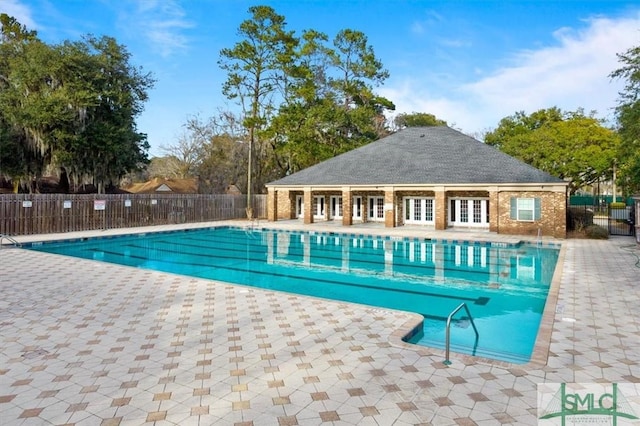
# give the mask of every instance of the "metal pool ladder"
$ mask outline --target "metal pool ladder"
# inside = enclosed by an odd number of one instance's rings
[[[13,243],[14,246],[20,246],[20,243],[13,238],[7,235],[1,234],[0,235],[0,248],[2,248],[2,241],[5,239],[12,243]]]
[[[445,360],[443,363],[450,366],[451,362],[449,359],[450,349],[450,329],[451,321],[454,315],[463,308],[466,310],[469,320],[474,330],[476,337],[476,345],[479,338],[479,334],[467,305],[463,302],[449,314],[446,324],[446,329],[445,352]]]

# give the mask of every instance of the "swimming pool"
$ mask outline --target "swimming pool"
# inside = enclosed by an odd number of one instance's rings
[[[479,332],[477,341],[468,320],[462,312],[456,316],[451,332],[451,350],[516,363],[528,362],[532,353],[547,295],[558,257],[559,249],[525,244],[481,243],[367,236],[346,234],[295,232],[276,230],[253,230],[231,227],[213,228],[32,244],[29,248],[36,250],[282,291],[415,312],[424,315],[423,328],[409,339],[410,343],[439,348],[444,348],[445,321],[450,312],[463,302],[467,304]]]

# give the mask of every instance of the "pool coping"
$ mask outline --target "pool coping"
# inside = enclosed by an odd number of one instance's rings
[[[408,236],[399,236],[362,232],[346,232],[319,230],[311,230],[303,228],[288,229],[250,224],[244,225],[229,224],[228,221],[202,224],[192,224],[188,227],[165,230],[151,230],[143,228],[121,228],[110,230],[116,232],[108,235],[73,236],[20,243],[20,248],[27,248],[35,245],[87,240],[120,238],[133,235],[160,234],[220,228],[232,228],[244,230],[278,231],[291,233],[304,232],[314,235],[378,238],[387,241],[428,241],[447,244],[468,243],[479,246],[498,247],[517,247],[523,244],[534,244],[534,242],[512,236],[513,240],[509,242],[488,239],[483,241],[457,238],[449,239]],[[564,262],[566,247],[562,242],[549,242],[535,241],[540,247],[559,248],[559,253],[551,283],[547,296],[532,354],[529,361],[522,364],[455,352],[450,352],[450,357],[461,361],[466,365],[483,364],[508,368],[518,368],[525,369],[542,367],[547,364],[562,277],[562,266]],[[445,350],[437,348],[412,344],[405,341],[418,332],[423,322],[423,317],[418,313],[345,301],[324,298],[317,296],[302,295],[279,290],[268,290],[275,292],[337,303],[350,304],[371,309],[376,309],[392,312],[400,312],[412,317],[390,334],[389,343],[396,347],[413,351],[422,356],[442,356],[444,368]],[[213,280],[225,284],[251,288],[261,288],[217,280]],[[184,275],[169,273],[178,276]]]

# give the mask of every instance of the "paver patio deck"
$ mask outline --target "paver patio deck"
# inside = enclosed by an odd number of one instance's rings
[[[398,330],[417,321],[415,314],[306,297],[6,247],[0,253],[0,425],[130,425],[153,424],[201,425],[317,425],[321,424],[370,425],[462,425],[537,424],[537,383],[596,382],[640,383],[640,252],[632,238],[615,237],[608,240],[564,240],[557,307],[551,307],[549,352],[546,363],[517,366],[452,354],[452,365],[444,366],[443,352],[400,343]],[[457,233],[395,228],[392,233],[446,239],[515,239],[488,233]],[[279,222],[262,224],[271,228],[297,226]],[[18,237],[22,241],[61,237],[57,236]],[[362,233],[387,233],[383,228],[370,228]]]

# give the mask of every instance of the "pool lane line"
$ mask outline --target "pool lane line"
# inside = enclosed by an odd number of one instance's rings
[[[233,260],[238,260],[238,256],[229,256],[219,255],[217,252],[223,249],[215,247],[210,247],[196,246],[182,243],[181,247],[190,247],[196,249],[206,249],[215,256],[206,254],[191,252],[183,253],[197,257],[215,258]],[[491,277],[491,271],[476,271],[472,269],[455,267],[456,268],[442,267],[442,271],[462,272],[476,274],[489,278]],[[436,269],[435,266],[423,265],[415,265],[403,263],[394,263],[395,266],[399,266],[407,268],[417,269],[419,271],[425,271],[432,272]],[[175,254],[174,249],[166,249],[155,247],[151,247],[131,244],[121,245],[138,249],[143,249],[160,251]],[[258,251],[254,250],[225,250],[226,253],[230,251],[244,255],[248,253],[262,255],[267,254],[262,250]],[[350,258],[350,263],[356,262],[360,262],[366,265],[378,266],[382,264],[369,261]],[[242,261],[254,261],[263,262],[263,256],[258,257],[252,257],[240,259]],[[422,274],[417,274],[419,277],[432,278],[434,274],[424,273]],[[369,270],[380,271],[384,271],[382,267],[372,268]],[[312,266],[320,267],[323,264],[315,263],[311,263]],[[484,283],[489,284],[490,280],[484,281],[477,281],[477,283]],[[337,258],[320,257],[323,259],[339,259]],[[448,277],[451,278],[458,278],[456,277]],[[176,245],[171,243],[166,243],[169,244]]]
[[[492,275],[490,271],[492,264],[487,262],[487,266],[481,270],[465,267],[458,265],[454,268],[450,268],[444,267],[443,270],[448,271],[459,271],[482,275],[489,277]],[[196,249],[220,250],[220,248],[214,247],[181,243],[177,243],[164,240],[156,240],[155,243],[163,243],[174,246],[185,247],[190,247]],[[404,262],[394,262],[395,265],[418,270],[433,270],[436,265],[419,264]],[[350,262],[359,262],[366,265],[379,265],[380,263],[362,258],[362,256],[350,256]],[[266,254],[264,250],[248,250],[242,249],[240,244],[234,244],[241,247],[229,251],[240,253]],[[320,256],[314,255],[315,259],[335,260],[337,262],[342,260],[338,257]],[[444,255],[443,260],[445,264],[452,261],[452,257]],[[303,253],[298,254],[296,253],[289,256],[293,257],[297,256],[304,257]],[[250,247],[263,248],[263,245],[250,245]],[[132,247],[143,248],[134,244],[127,244]],[[376,255],[382,259],[384,253],[380,253]],[[211,241],[195,239],[196,241],[211,242]],[[342,254],[336,250],[331,253]],[[199,253],[189,253],[197,256]],[[161,250],[163,249],[153,248],[155,250]],[[225,258],[223,255],[219,257]],[[257,256],[255,259],[259,259]]]
[[[471,302],[477,305],[486,305],[490,300],[490,298],[482,296],[475,298],[456,296],[411,290],[405,290],[389,288],[363,284],[354,284],[345,282],[314,278],[314,281],[322,283],[343,285],[353,287],[399,293],[405,293],[417,295]],[[218,265],[189,263],[169,260],[157,260],[160,262],[178,265],[193,266],[204,268],[222,269],[227,270],[246,273],[248,269],[244,269]],[[308,278],[295,275],[288,275],[275,272],[257,271],[248,271],[250,274],[254,274],[284,278],[292,278],[302,280],[308,280]],[[104,251],[106,250],[90,249],[88,251],[105,253],[117,257],[124,257],[123,253]],[[127,257],[136,258],[142,260],[153,260],[140,256],[130,255]],[[237,283],[235,284],[248,285],[257,288],[263,288],[245,283]],[[209,278],[213,280],[226,281],[222,279]],[[229,258],[233,260],[238,260],[235,258]],[[173,271],[163,271],[167,273]],[[332,299],[336,301],[341,299]]]

